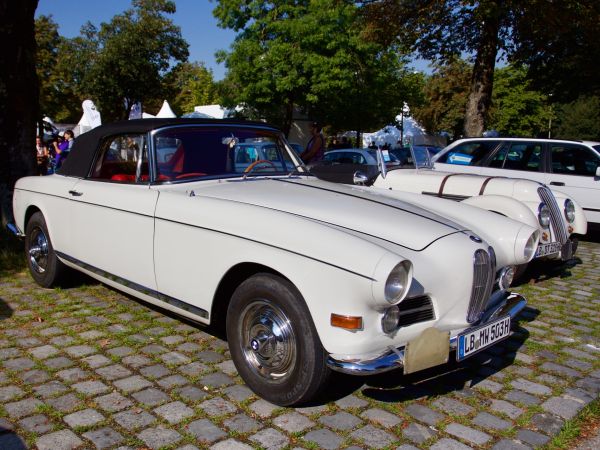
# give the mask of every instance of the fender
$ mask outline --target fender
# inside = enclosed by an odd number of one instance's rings
[[[586,234],[588,229],[588,225],[584,210],[578,203],[567,195],[560,191],[552,189],[551,190],[557,201],[558,205],[561,210],[564,208],[564,203],[566,199],[571,199],[575,206],[575,219],[573,223],[568,225],[573,228],[573,232],[569,231],[569,235],[570,233],[583,235]]]
[[[512,219],[526,224],[535,228],[539,228],[538,219],[528,206],[522,202],[511,197],[499,195],[481,195],[468,198],[462,201],[462,203],[467,204],[501,214]]]

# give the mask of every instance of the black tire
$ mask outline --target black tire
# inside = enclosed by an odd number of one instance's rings
[[[41,212],[36,212],[30,218],[26,226],[25,249],[29,270],[34,280],[42,287],[49,288],[56,286],[62,278],[67,268],[57,257],[51,242],[44,217]]]
[[[255,275],[241,283],[234,293],[228,308],[226,325],[227,337],[232,358],[239,374],[253,391],[266,400],[279,406],[287,406],[305,403],[316,397],[327,382],[330,371],[326,363],[327,355],[321,343],[307,307],[300,293],[291,283],[280,277],[267,273]]]

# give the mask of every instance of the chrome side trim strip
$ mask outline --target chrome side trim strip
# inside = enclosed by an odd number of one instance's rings
[[[149,296],[182,310],[193,314],[203,318],[208,319],[209,315],[208,311],[167,295],[134,282],[130,281],[86,263],[56,250],[56,253],[59,257],[99,276],[128,288]]]
[[[20,239],[24,238],[25,236],[25,234],[21,232],[15,224],[9,222],[6,226],[7,230],[16,237]]]
[[[368,360],[361,360],[358,358],[350,360],[337,360],[329,356],[327,363],[328,367],[335,371],[355,375],[371,375],[385,372],[403,367],[405,351],[405,346],[398,348],[391,348],[384,354],[376,358]],[[477,323],[461,332],[465,332],[509,314],[512,320],[524,309],[527,303],[526,299],[519,294],[506,291],[501,291],[494,294],[492,297],[500,297],[495,299],[494,306],[485,311],[481,319]],[[457,345],[457,336],[450,338],[450,350],[456,349]]]

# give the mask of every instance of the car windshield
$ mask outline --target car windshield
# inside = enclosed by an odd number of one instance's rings
[[[382,150],[381,152],[383,156],[383,158],[386,163],[391,162],[399,162],[398,158],[387,150]],[[377,150],[371,149],[367,151],[376,161],[377,159]]]
[[[177,127],[162,130],[155,134],[154,138],[157,172],[157,181],[173,181],[187,178],[206,177],[222,177],[246,175],[284,175],[294,171],[301,163],[298,159],[291,156],[292,152],[280,133],[266,129],[247,127],[215,126]]]

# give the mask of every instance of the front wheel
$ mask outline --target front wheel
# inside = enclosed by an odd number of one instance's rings
[[[244,281],[234,292],[228,309],[226,328],[232,358],[239,373],[250,388],[260,396],[270,402],[282,406],[296,405],[307,402],[316,396],[326,384],[329,373],[326,363],[327,355],[323,348],[302,296],[290,282],[280,277],[269,274],[258,274]]]
[[[57,285],[66,269],[66,267],[57,257],[51,242],[44,217],[41,212],[36,212],[30,218],[26,226],[25,249],[29,270],[33,278],[40,286],[48,288]]]

